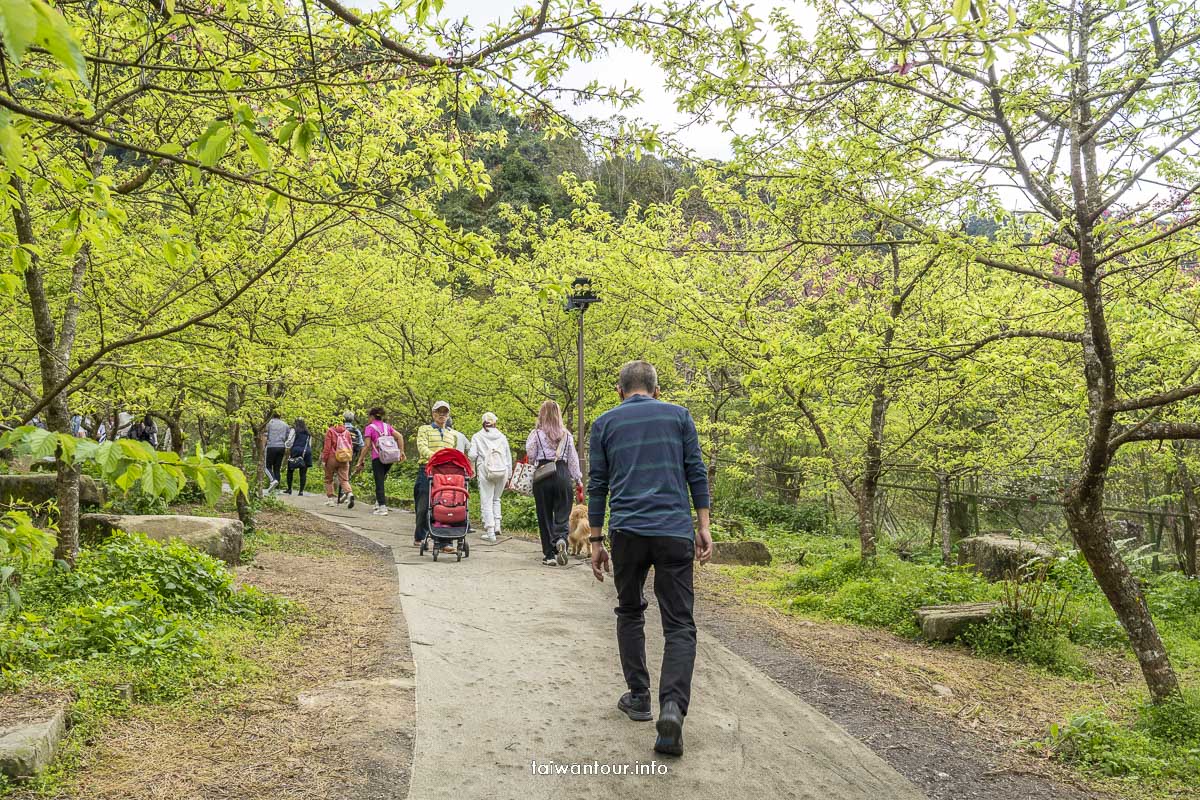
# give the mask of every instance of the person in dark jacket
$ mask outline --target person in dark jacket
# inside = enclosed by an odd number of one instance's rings
[[[697,642],[694,615],[693,558],[705,564],[712,555],[709,513],[709,484],[694,422],[686,408],[660,401],[656,370],[647,361],[632,361],[621,367],[618,390],[622,403],[599,417],[591,427],[588,508],[593,575],[602,582],[611,565],[618,596],[616,612],[618,649],[628,691],[617,701],[618,709],[635,721],[651,721],[650,680],[646,664],[644,613],[647,606],[643,591],[649,570],[654,567],[654,589],[660,610],[665,643],[660,676],[656,752],[677,756],[683,754],[682,727],[688,709]],[[612,549],[611,563],[601,535],[607,508]],[[692,507],[697,511],[698,525],[693,526]]]
[[[289,454],[285,495],[292,493],[294,472],[299,469],[300,481],[299,496],[304,496],[308,469],[312,467],[312,447],[311,436],[305,422],[302,418],[297,418],[294,423]]]

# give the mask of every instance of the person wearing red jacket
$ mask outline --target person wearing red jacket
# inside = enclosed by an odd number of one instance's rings
[[[350,461],[353,455],[353,436],[343,423],[339,422],[326,430],[321,455],[321,462],[324,468],[324,480],[326,499],[325,506],[332,506],[346,500],[350,509],[354,508],[355,500],[349,480]],[[335,477],[338,485],[337,498],[335,501],[334,489]],[[339,459],[339,451],[344,452],[344,460]]]

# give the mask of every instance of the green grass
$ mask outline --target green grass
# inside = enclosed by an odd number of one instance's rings
[[[1188,796],[1200,782],[1200,641],[1200,581],[1176,573],[1156,574],[1138,570],[1151,610],[1186,692],[1182,697],[1157,707],[1147,703],[1144,687],[1135,679],[1114,697],[1110,690],[1094,693],[1106,705],[1087,708],[1051,728],[1036,746],[1106,788],[1130,796],[1157,798]],[[769,522],[739,516],[735,525],[715,528],[714,537],[758,539],[766,542],[773,556],[770,567],[719,567],[734,580],[736,594],[751,602],[763,603],[792,614],[885,629],[910,638],[918,634],[913,611],[922,605],[1002,599],[1005,585],[989,583],[969,572],[942,566],[937,551],[909,553],[902,560],[884,540],[878,558],[866,563],[859,558],[857,538],[847,535],[825,535],[778,523],[774,511]],[[1015,615],[1006,609],[970,634],[964,644],[981,657],[1005,659],[1080,682],[1081,688],[1094,681],[1091,664],[1108,659],[1135,665],[1125,634],[1082,559],[1076,554],[1062,557],[1047,575],[1042,589],[1064,608],[1061,614],[1030,607]]]
[[[26,690],[70,695],[74,726],[62,753],[50,770],[24,786],[38,794],[54,795],[79,763],[85,744],[108,720],[129,713],[132,706],[186,703],[200,689],[228,690],[264,677],[263,667],[251,654],[262,647],[283,650],[293,646],[300,636],[299,607],[249,587],[237,587],[224,564],[178,542],[160,544],[135,535],[117,534],[103,544],[82,550],[73,571],[51,565],[23,576],[20,606],[0,610],[0,691]],[[0,785],[0,797],[13,788]]]

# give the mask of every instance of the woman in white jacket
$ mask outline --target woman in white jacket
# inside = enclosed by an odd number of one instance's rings
[[[480,493],[481,507],[485,532],[483,540],[496,543],[501,526],[501,494],[512,476],[513,464],[512,453],[506,436],[496,426],[498,417],[490,411],[482,415],[482,429],[472,437],[468,450],[468,456],[474,464]]]

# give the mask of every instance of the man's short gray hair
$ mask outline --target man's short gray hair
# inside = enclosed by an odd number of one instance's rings
[[[636,391],[643,391],[652,394],[658,386],[657,372],[654,366],[648,362],[640,360],[632,360],[623,365],[619,374],[619,389],[624,394],[629,394]]]

